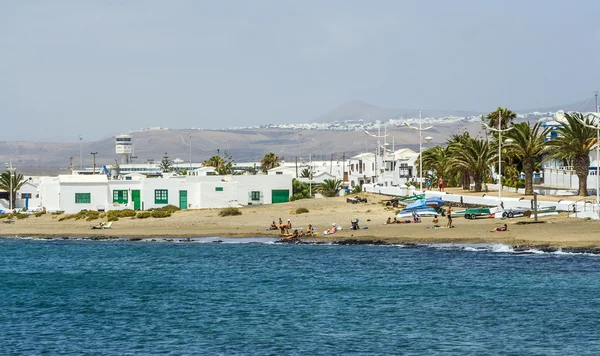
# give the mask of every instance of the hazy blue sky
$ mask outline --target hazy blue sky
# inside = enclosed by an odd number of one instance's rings
[[[150,126],[177,128],[217,128],[256,124],[309,122],[321,114],[349,100],[358,99],[383,107],[459,109],[489,111],[500,105],[515,109],[556,106],[590,98],[600,87],[600,0],[496,1],[474,0],[402,1],[48,1],[0,0],[0,140],[54,140],[77,141],[80,133],[86,141]]]

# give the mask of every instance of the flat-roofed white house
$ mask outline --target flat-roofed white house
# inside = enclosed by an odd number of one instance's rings
[[[56,177],[43,177],[39,184],[40,205],[50,211],[62,211],[73,213],[84,209],[102,211],[127,209],[142,210],[160,207],[171,204],[183,209],[218,208],[245,205],[270,204],[289,201],[292,191],[292,176],[288,174],[268,176],[239,175],[215,176],[188,176],[166,175],[162,177],[150,178],[126,175],[121,179],[111,180],[105,175],[63,175]]]

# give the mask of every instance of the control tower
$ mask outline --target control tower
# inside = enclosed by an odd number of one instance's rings
[[[131,157],[133,150],[133,141],[131,136],[123,134],[124,135],[117,135],[115,138],[115,142],[116,154],[121,155],[121,164],[127,164],[131,163]]]

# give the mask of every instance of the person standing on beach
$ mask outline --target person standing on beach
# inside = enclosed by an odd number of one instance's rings
[[[438,181],[438,187],[440,192],[444,192],[445,190],[444,191],[445,186],[443,177],[440,177]]]
[[[450,228],[453,227],[452,222],[452,207],[448,207],[447,212],[446,211],[448,221],[446,227],[446,228]]]

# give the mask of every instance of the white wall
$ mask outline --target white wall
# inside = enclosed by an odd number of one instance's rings
[[[61,178],[42,177],[39,187],[42,204],[49,211],[63,210],[68,213],[74,213],[83,209],[94,210],[102,209],[107,210],[133,209],[131,190],[140,190],[141,208],[145,210],[152,208],[159,208],[168,204],[179,206],[179,190],[187,190],[187,196],[188,208],[218,208],[242,205],[247,205],[251,200],[250,191],[261,191],[261,201],[252,203],[271,204],[272,198],[272,190],[288,190],[291,197],[292,189],[292,175],[288,174],[270,176],[264,175],[206,176],[182,176],[167,178],[149,178],[141,180],[103,180],[97,176],[91,178],[84,176],[69,176]],[[112,202],[114,190],[128,190],[128,203],[120,205]],[[164,204],[155,204],[155,193],[156,189],[166,189],[168,193],[168,202]],[[91,193],[91,204],[75,204],[75,193]],[[216,187],[222,187],[223,191],[217,191]]]
[[[63,210],[67,213],[75,213],[84,209],[93,210],[106,209],[109,204],[107,199],[109,195],[108,185],[107,182],[102,183],[98,182],[83,182],[79,183],[67,182],[61,182],[60,186],[59,199],[60,210]],[[75,193],[90,193],[91,202],[83,204],[81,203],[75,203]]]
[[[38,187],[41,201],[41,205],[49,212],[52,212],[60,210],[60,203],[59,198],[60,196],[59,191],[60,193],[59,177],[41,177],[40,182]]]

